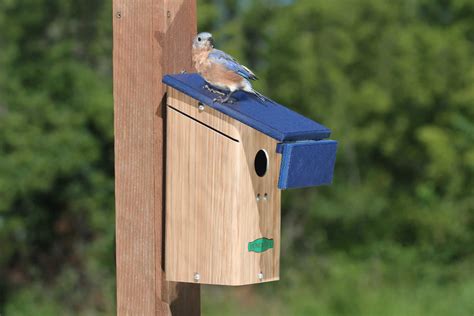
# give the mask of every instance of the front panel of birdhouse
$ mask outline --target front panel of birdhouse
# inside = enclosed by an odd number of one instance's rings
[[[280,233],[280,207],[281,193],[278,187],[278,180],[281,157],[276,151],[278,141],[207,106],[200,108],[198,101],[172,88],[168,88],[167,109],[166,180],[166,255],[165,260],[166,278],[170,281],[228,285],[241,285],[279,280]]]

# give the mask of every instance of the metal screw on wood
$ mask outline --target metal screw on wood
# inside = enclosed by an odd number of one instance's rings
[[[200,103],[199,102],[198,107],[199,112],[201,112],[205,110],[205,108],[204,104]]]
[[[195,273],[194,276],[194,280],[195,282],[199,282],[200,280],[200,274],[199,273]]]
[[[260,194],[257,194],[256,198],[257,202],[260,201],[261,198]]]
[[[263,272],[260,272],[260,274],[259,272],[257,276],[260,281],[263,281],[264,277],[264,276]]]
[[[119,20],[122,16],[122,14],[119,10],[117,13],[116,11],[116,18],[119,18]]]
[[[268,195],[266,192],[263,197],[263,200],[266,201],[268,200]]]

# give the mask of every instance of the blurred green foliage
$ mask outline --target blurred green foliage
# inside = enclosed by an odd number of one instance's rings
[[[470,0],[415,0],[393,1],[367,0],[258,0],[199,0],[199,30],[214,31],[217,45],[251,67],[262,79],[254,85],[272,98],[330,127],[340,144],[333,186],[283,192],[282,267],[281,282],[251,287],[234,288],[206,287],[203,292],[203,313],[209,315],[368,315],[474,315],[474,3]],[[83,0],[1,0],[0,13],[0,314],[11,315],[114,314],[113,116],[111,89],[111,1]]]
[[[111,314],[114,309],[114,270],[113,111],[111,91],[111,31],[110,21],[111,3],[100,1],[1,0],[0,5],[0,265],[0,314],[15,315],[61,315],[60,310],[77,311],[105,311]]]

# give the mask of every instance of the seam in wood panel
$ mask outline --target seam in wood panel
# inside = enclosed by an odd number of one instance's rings
[[[204,126],[233,141],[239,143],[239,140],[232,137],[216,129],[209,125],[204,123],[185,113],[177,109],[172,106],[168,105],[169,108],[177,112],[194,121]]]

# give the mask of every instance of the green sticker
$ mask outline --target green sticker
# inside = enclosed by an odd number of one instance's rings
[[[261,253],[265,251],[274,247],[274,240],[263,237],[264,238],[255,239],[257,240],[248,243],[248,251],[251,252]]]

